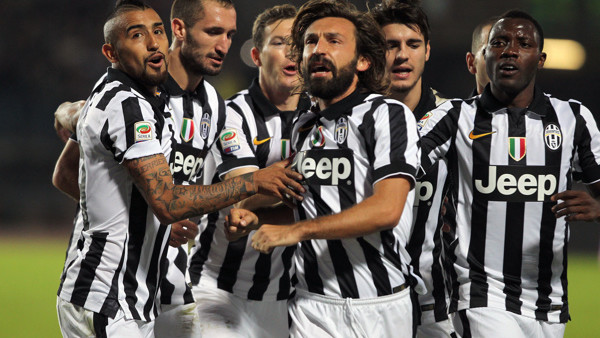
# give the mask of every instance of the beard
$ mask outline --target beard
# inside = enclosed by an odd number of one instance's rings
[[[206,76],[204,75],[213,76],[218,75],[221,71],[221,67],[215,67],[210,65],[208,60],[204,57],[216,56],[224,59],[226,55],[217,55],[214,53],[210,53],[206,55],[195,53],[196,50],[200,50],[200,43],[193,38],[189,32],[186,32],[186,38],[185,40],[186,44],[181,49],[181,61],[185,69],[189,72],[197,76]]]
[[[330,100],[343,94],[351,85],[356,74],[357,59],[356,57],[348,64],[338,69],[327,59],[319,60],[332,72],[332,79],[318,78],[311,78],[311,74],[310,71],[312,63],[317,61],[318,56],[310,59],[308,63],[303,68],[302,76],[308,93],[318,98],[326,100]]]
[[[150,86],[157,86],[163,83],[167,80],[168,76],[168,66],[166,62],[166,56],[163,60],[165,66],[163,70],[156,72],[155,70],[153,74],[148,72],[149,67],[147,65],[147,60],[144,60],[144,69],[140,77],[140,81],[144,84]]]

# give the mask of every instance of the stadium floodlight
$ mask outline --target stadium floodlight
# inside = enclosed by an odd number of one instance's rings
[[[586,52],[583,46],[578,42],[574,40],[560,39],[544,39],[544,51],[547,55],[547,58],[543,68],[548,69],[571,70],[579,70],[584,65],[586,58]]]

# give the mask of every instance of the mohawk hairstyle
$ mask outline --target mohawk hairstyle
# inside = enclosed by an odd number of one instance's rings
[[[105,21],[103,31],[104,35],[105,43],[111,44],[116,40],[115,33],[115,29],[114,20],[122,14],[127,12],[139,10],[143,11],[147,9],[153,8],[141,0],[117,0],[114,8]]]

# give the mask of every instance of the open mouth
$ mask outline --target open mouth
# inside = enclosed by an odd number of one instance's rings
[[[161,53],[158,52],[148,57],[146,61],[149,66],[153,68],[161,68],[163,64],[164,60],[164,55]]]
[[[516,73],[518,70],[518,66],[517,68],[514,64],[504,63],[506,64],[501,64],[499,67],[500,72],[504,74],[509,75]]]
[[[391,72],[393,76],[393,78],[402,79],[408,78],[409,77],[412,70],[411,68],[407,67],[399,66],[401,67],[394,67]]]
[[[285,67],[284,68],[284,73],[288,74],[289,75],[295,75],[297,72],[297,68],[295,64],[291,64]]]
[[[310,68],[310,72],[312,75],[319,76],[324,76],[331,72],[331,70],[329,66],[322,63],[314,63]]]

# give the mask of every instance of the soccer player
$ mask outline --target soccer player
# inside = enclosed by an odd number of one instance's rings
[[[228,209],[224,209],[219,214],[206,216],[200,226],[201,232],[191,252],[189,268],[194,294],[198,307],[202,336],[269,337],[289,337],[287,302],[291,292],[292,258],[295,246],[277,248],[272,253],[260,253],[252,249],[247,235],[231,242],[227,240],[223,225]],[[226,127],[221,134],[221,142],[217,143],[222,161],[218,167],[219,174],[226,179],[254,171],[290,156],[292,123],[300,109],[306,110],[310,104],[307,96],[293,92],[299,81],[296,63],[290,59],[289,43],[292,23],[297,11],[293,5],[282,5],[268,8],[256,17],[252,32],[254,46],[251,51],[251,56],[258,69],[258,78],[254,79],[249,88],[238,93],[228,100]],[[240,206],[252,210],[273,205],[275,201],[256,196],[240,202]],[[264,216],[286,212],[292,214],[291,209],[283,204],[265,210]],[[206,179],[210,179],[207,163]]]
[[[346,1],[312,0],[300,7],[292,29],[293,51],[300,68],[304,87],[317,101],[314,111],[303,112],[294,127],[292,143],[297,151],[295,167],[304,175],[308,189],[304,200],[296,209],[300,221],[287,226],[263,224],[252,237],[252,247],[265,254],[276,248],[298,244],[295,256],[297,282],[296,296],[290,305],[291,337],[337,336],[412,337],[413,318],[410,291],[419,284],[420,292],[424,288],[419,278],[409,271],[410,258],[405,248],[411,229],[414,179],[418,162],[418,134],[415,120],[407,107],[398,101],[389,99],[377,93],[387,90],[389,84],[385,75],[385,39],[378,25],[368,14],[360,12]],[[242,209],[233,209],[228,217],[229,225],[258,226],[256,215]]]
[[[427,288],[427,294],[419,295],[414,304],[418,308],[416,312],[421,314],[417,319],[417,337],[449,337],[455,333],[447,312],[449,297],[445,282],[444,267],[442,263],[442,250],[441,229],[444,223],[440,210],[448,187],[446,162],[440,161],[438,166],[432,169],[423,177],[419,178],[416,184],[413,217],[413,230],[407,246],[413,268],[422,278]],[[401,101],[411,109],[416,120],[420,120],[424,115],[446,100],[436,91],[425,84],[422,78],[423,72],[430,55],[430,28],[427,16],[419,5],[397,0],[385,0],[371,9],[370,13],[382,28],[388,47],[386,61],[387,71],[390,77],[390,97]]]
[[[64,336],[110,335],[143,336],[152,334],[153,320],[160,311],[156,297],[159,283],[165,272],[161,263],[169,235],[169,227],[163,225],[219,209],[259,192],[267,192],[283,199],[283,194],[297,195],[292,189],[304,190],[291,178],[300,179],[301,175],[278,167],[272,167],[209,187],[175,185],[165,156],[169,156],[174,123],[161,98],[155,95],[157,86],[167,78],[166,56],[168,43],[162,22],[154,10],[139,1],[120,1],[105,24],[105,44],[101,51],[114,66],[108,70],[104,86],[92,95],[78,122],[77,130],[82,156],[80,162],[80,200],[84,229],[78,255],[68,266],[65,279],[60,288],[58,305],[59,321]]]
[[[464,337],[562,337],[569,317],[567,293],[567,247],[570,221],[600,221],[600,131],[590,111],[578,101],[564,101],[543,93],[535,84],[537,72],[543,67],[546,55],[543,51],[543,30],[537,21],[525,12],[514,10],[506,13],[492,26],[484,54],[487,72],[491,81],[480,96],[465,100],[450,100],[422,120],[422,162],[426,171],[430,163],[440,158],[448,159],[450,175],[458,184],[453,185],[458,201],[454,267],[457,277],[458,307],[449,309],[459,313],[454,318],[456,330]],[[571,191],[572,179],[582,179],[594,197],[584,191]]]
[[[498,18],[496,17],[492,17],[476,26],[472,34],[471,51],[466,53],[466,63],[469,72],[475,76],[476,82],[476,86],[470,96],[480,95],[490,80],[486,71],[485,60],[484,61],[483,51],[486,47],[490,30],[492,26]]]

